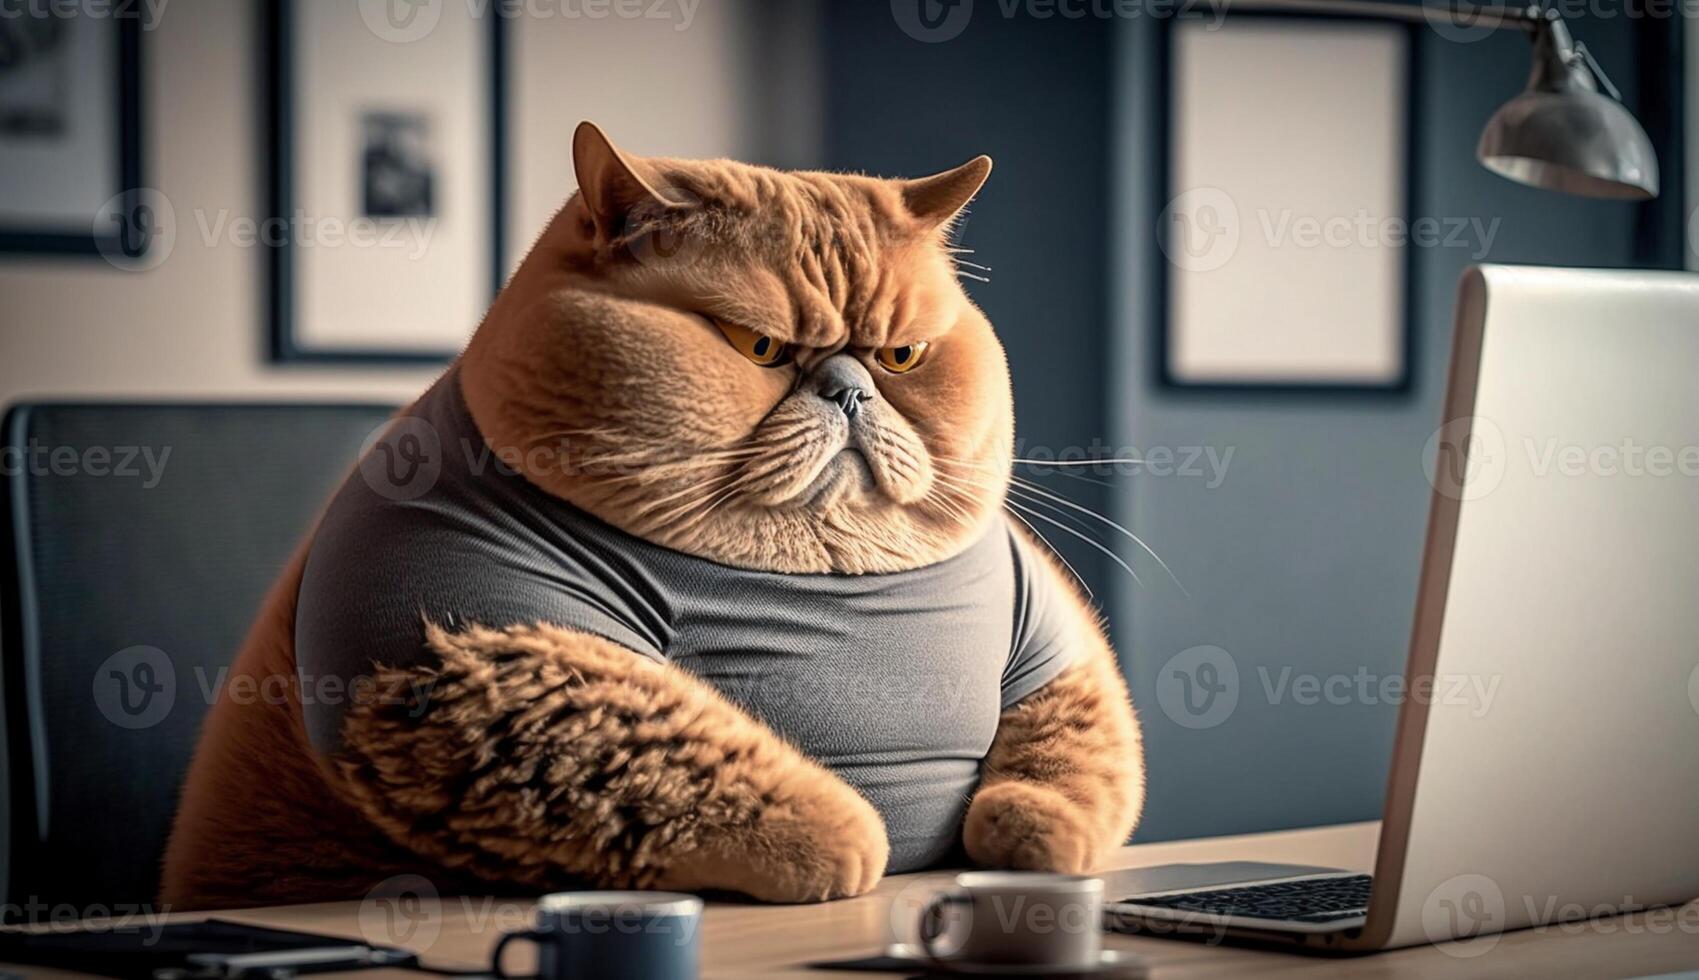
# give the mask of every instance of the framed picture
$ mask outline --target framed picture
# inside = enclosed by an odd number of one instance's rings
[[[1154,357],[1160,385],[1177,388],[1285,391],[1407,391],[1411,381],[1411,327],[1407,301],[1412,248],[1429,223],[1412,223],[1406,148],[1413,102],[1408,79],[1413,30],[1408,25],[1321,16],[1238,14],[1217,23],[1180,17],[1166,27],[1168,157],[1158,181],[1158,321]],[[1253,66],[1259,84],[1245,86],[1246,66]]]
[[[498,4],[349,3],[345,0],[268,0],[265,22],[269,65],[268,108],[272,182],[265,238],[271,266],[270,320],[273,358],[281,361],[428,362],[448,360],[460,350],[501,284],[504,207],[504,16]]]
[[[141,196],[141,36],[146,6],[118,3],[98,17],[92,10],[28,4],[0,18],[0,171],[8,175],[0,187],[0,252],[78,255],[134,256],[145,250],[150,236],[125,227],[123,217],[137,215]]]

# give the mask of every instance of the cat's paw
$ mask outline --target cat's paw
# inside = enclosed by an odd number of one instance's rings
[[[834,777],[812,779],[794,796],[774,806],[761,820],[758,828],[761,850],[772,859],[764,870],[764,878],[749,893],[764,900],[778,902],[809,902],[856,896],[871,890],[883,876],[890,851],[884,820],[866,799]]]
[[[1079,807],[1051,788],[1030,783],[1006,782],[982,788],[972,800],[964,823],[963,840],[968,855],[980,865],[996,868],[1073,873],[1082,873],[1095,867],[1100,855],[1089,821]]]
[[[823,773],[805,775],[791,793],[769,806],[753,826],[718,830],[661,885],[692,890],[711,888],[741,892],[759,900],[778,903],[816,902],[856,896],[871,890],[883,876],[890,849],[883,821],[871,804],[845,784]]]

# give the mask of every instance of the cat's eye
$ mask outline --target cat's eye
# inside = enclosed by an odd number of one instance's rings
[[[715,318],[710,319],[730,344],[753,363],[766,367],[776,366],[787,360],[790,353],[790,345],[776,340],[739,325]]]
[[[924,341],[915,343],[878,349],[875,353],[875,358],[882,367],[891,372],[900,374],[913,370],[925,359],[930,345]]]

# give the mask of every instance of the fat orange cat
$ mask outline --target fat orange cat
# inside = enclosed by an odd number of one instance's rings
[[[455,365],[387,430],[340,490],[272,593],[205,726],[166,857],[164,900],[179,909],[358,897],[391,874],[422,873],[443,890],[588,885],[730,890],[777,902],[822,900],[865,893],[883,874],[965,857],[991,867],[1085,871],[1130,834],[1143,800],[1139,731],[1115,660],[1092,612],[1047,554],[1002,515],[1014,432],[1008,367],[991,325],[961,290],[946,240],[949,225],[990,174],[987,157],[930,178],[898,180],[625,155],[589,123],[573,139],[579,190],[552,220]],[[282,678],[294,694],[283,704],[231,697],[232,688]]]

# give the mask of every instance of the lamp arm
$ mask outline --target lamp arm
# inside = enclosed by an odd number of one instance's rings
[[[1484,6],[1471,10],[1462,10],[1435,4],[1405,4],[1375,0],[1238,0],[1232,6],[1251,14],[1260,8],[1288,12],[1354,16],[1425,23],[1448,20],[1461,25],[1482,26],[1494,29],[1514,29],[1532,33],[1557,16],[1537,2],[1523,6]]]
[[[1613,100],[1622,101],[1621,93],[1611,81],[1585,44],[1581,42],[1575,42],[1575,50],[1578,56],[1582,58],[1595,77]]]

